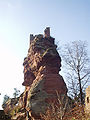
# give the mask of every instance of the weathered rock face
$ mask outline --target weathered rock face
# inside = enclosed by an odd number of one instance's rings
[[[30,35],[30,45],[27,56],[24,60],[23,67],[24,65],[24,82],[21,84],[25,86],[25,90],[21,98],[20,96],[18,104],[17,106],[19,107],[19,111],[16,113],[14,115],[12,120],[25,120],[26,116],[27,115],[30,119],[30,117],[36,120],[36,119],[40,119],[40,114],[45,112],[50,103],[50,102],[54,102],[57,98],[56,92],[61,95],[64,94],[66,95],[67,94],[67,90],[66,85],[64,81],[62,76],[59,73],[61,65],[61,58],[58,53],[56,48],[58,47],[54,44],[54,40],[56,40],[50,36],[50,28],[46,28],[44,32],[44,36],[40,34],[38,35],[32,36],[34,35]]]
[[[44,36],[40,34],[40,35],[35,36],[30,43],[30,48],[29,48],[27,57],[24,60],[24,64],[23,62],[24,68],[24,80],[23,85],[26,86],[26,90],[25,92],[26,96],[24,97],[25,99],[25,108],[31,111],[32,116],[39,115],[40,113],[44,113],[46,109],[50,102],[56,99],[56,90],[60,95],[63,94],[67,94],[67,90],[66,85],[62,77],[59,73],[61,65],[61,59],[56,49],[57,47],[54,43],[54,38],[53,38],[48,35],[48,37],[42,37]]]
[[[6,116],[3,110],[0,110],[0,120],[11,120],[9,116],[7,114]]]

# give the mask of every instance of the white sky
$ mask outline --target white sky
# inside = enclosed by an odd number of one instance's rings
[[[31,33],[35,34],[42,33],[45,28],[45,27],[50,26],[51,28],[51,35],[56,38],[56,41],[59,41],[61,47],[62,46],[63,48],[63,44],[64,44],[68,41],[79,40],[83,40],[88,42],[88,54],[90,51],[90,0],[40,0],[0,0],[0,91],[2,95],[0,97],[0,105],[2,104],[3,96],[6,94],[12,96],[13,90],[13,88],[17,88],[23,91],[24,87],[22,87],[23,77],[23,65],[22,67],[24,57],[26,57],[28,51],[29,43],[29,34]]]
[[[23,83],[23,68],[21,63],[23,62],[16,56],[14,55],[12,51],[8,51],[10,50],[8,49],[4,46],[0,44],[0,94],[1,92],[0,99],[0,105],[1,105],[3,100],[3,96],[6,94],[10,96],[11,97],[12,97],[14,90],[14,88],[16,88],[22,91],[24,90],[24,89],[21,84],[22,81]]]

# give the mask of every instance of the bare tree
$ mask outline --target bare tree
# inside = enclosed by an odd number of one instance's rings
[[[83,94],[87,84],[88,84],[90,76],[89,58],[87,54],[86,48],[87,46],[85,42],[78,40],[80,41],[75,41],[70,44],[66,44],[65,47],[64,52],[62,56],[63,59],[65,63],[65,67],[67,71],[67,73],[68,87],[69,93],[70,95],[75,98],[79,98],[81,103],[83,103]]]
[[[64,120],[64,118],[67,112],[69,112],[69,111],[71,108],[70,102],[71,102],[69,98],[65,95],[63,94],[64,95],[59,95],[59,94],[56,90],[57,97],[56,101],[52,103],[48,103],[50,104],[48,109],[47,110],[45,114],[41,114],[41,118],[44,120]]]

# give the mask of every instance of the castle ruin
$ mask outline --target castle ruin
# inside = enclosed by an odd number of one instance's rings
[[[90,113],[90,87],[89,85],[87,89],[86,87],[86,91],[85,104],[85,109],[87,113]]]

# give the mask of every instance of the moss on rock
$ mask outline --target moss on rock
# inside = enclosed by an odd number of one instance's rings
[[[43,86],[45,79],[46,78],[43,78],[38,81],[34,81],[28,93],[27,106],[29,109],[30,107],[30,110],[34,111],[36,114],[44,112],[42,113],[44,113],[48,105],[45,101],[46,98],[48,98],[48,94],[43,90],[44,88],[43,89],[44,84]]]

